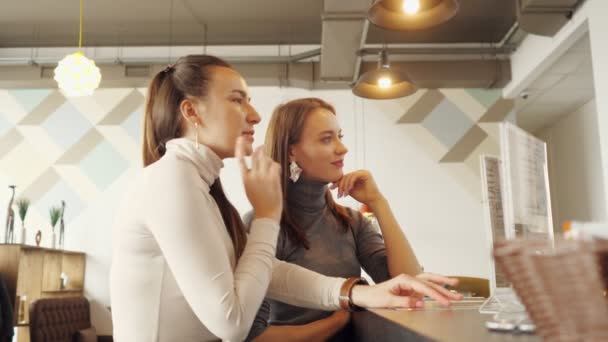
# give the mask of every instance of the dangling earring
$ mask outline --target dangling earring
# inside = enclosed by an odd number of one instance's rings
[[[196,141],[196,149],[199,149],[200,143],[199,145],[199,140],[198,123],[196,122],[194,123],[195,127]]]
[[[290,169],[290,179],[295,183],[297,182],[302,172],[302,170],[299,166],[295,161],[291,161],[289,169]]]

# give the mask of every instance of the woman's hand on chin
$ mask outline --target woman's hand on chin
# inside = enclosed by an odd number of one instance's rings
[[[369,206],[373,210],[374,205],[379,202],[384,200],[383,196],[380,192],[372,175],[368,170],[358,170],[353,172],[345,174],[341,179],[331,184],[330,189],[338,189],[338,198],[346,196],[351,196],[356,200]]]

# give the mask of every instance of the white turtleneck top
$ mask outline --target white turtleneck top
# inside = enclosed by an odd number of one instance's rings
[[[202,145],[197,149],[192,141],[180,137],[166,143],[166,153],[161,159],[145,168],[135,179],[117,215],[113,231],[113,251],[110,284],[114,339],[118,342],[210,341],[217,340],[241,341],[246,337],[260,304],[265,296],[294,305],[325,310],[334,310],[338,308],[339,289],[344,279],[326,277],[295,265],[275,260],[275,254],[279,225],[270,219],[257,219],[252,222],[247,245],[237,265],[232,244],[215,201],[209,193],[210,187],[218,177],[223,164],[220,158],[208,148]]]

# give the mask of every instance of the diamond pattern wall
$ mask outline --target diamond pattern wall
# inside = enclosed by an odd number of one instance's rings
[[[43,232],[43,245],[48,246],[51,242],[44,237],[50,235],[48,211],[51,206],[60,206],[62,200],[66,201],[65,221],[67,225],[87,208],[88,203],[105,191],[131,167],[140,167],[139,144],[145,90],[130,88],[109,89],[101,89],[92,96],[68,99],[55,89],[0,90],[0,185],[0,210],[3,223],[10,192],[6,185],[17,184],[17,197],[28,197],[32,203],[26,219],[28,229],[28,242],[33,244],[35,232],[39,229]],[[4,224],[0,233],[4,242]],[[18,218],[17,227],[21,225]]]
[[[14,98],[16,102],[20,104],[27,112],[31,111],[43,101],[52,91],[51,89],[16,89],[14,90],[9,90],[8,94]]]
[[[4,114],[0,111],[0,136],[2,136],[6,134],[12,127],[13,129],[13,124],[7,120]]]
[[[75,106],[68,102],[65,102],[42,123],[42,126],[59,146],[63,149],[68,149],[74,144],[78,142],[82,137],[93,125],[87,120],[82,115]]]
[[[67,202],[66,220],[68,224],[82,213],[93,200],[109,190],[116,181],[131,168],[137,168],[141,166],[140,145],[145,88],[111,88],[98,90],[91,96],[67,100],[57,89],[0,90],[0,216],[3,220],[9,195],[8,184],[17,184],[17,197],[27,197],[33,202],[27,220],[32,242],[36,230],[49,231],[48,207],[60,205],[61,199]],[[498,138],[494,124],[505,119],[512,109],[513,102],[502,99],[500,90],[466,89],[436,89],[420,91],[412,96],[395,101],[377,102],[373,109],[394,116],[396,124],[400,124],[430,156],[474,192],[479,189],[478,156],[483,153],[498,154]],[[3,241],[3,228],[0,237]]]
[[[479,156],[483,154],[500,155],[497,124],[506,119],[512,112],[514,104],[512,100],[502,99],[501,90],[469,89],[428,89],[421,90],[413,96],[398,100],[400,107],[401,113],[394,116],[397,124],[401,124],[406,132],[417,141],[420,147],[445,168],[475,196],[480,198],[479,184]]]
[[[464,137],[464,136],[474,124],[474,121],[472,120],[450,101],[445,99],[431,111],[421,123],[427,130],[447,148],[450,149]]]
[[[114,149],[110,143],[104,140],[88,153],[85,157],[79,164],[80,167],[83,171],[98,187],[101,190],[105,189],[129,167],[128,162]]]

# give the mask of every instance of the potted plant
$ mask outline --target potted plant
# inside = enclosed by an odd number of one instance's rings
[[[16,204],[18,208],[18,213],[22,223],[22,228],[20,238],[21,236],[19,243],[23,244],[27,244],[27,231],[25,226],[24,223],[30,204],[30,200],[26,198],[19,198],[21,199],[17,200]]]
[[[51,248],[55,249],[56,240],[55,227],[61,215],[61,208],[59,207],[51,207],[49,210],[49,214],[51,223],[52,231],[52,237]]]

